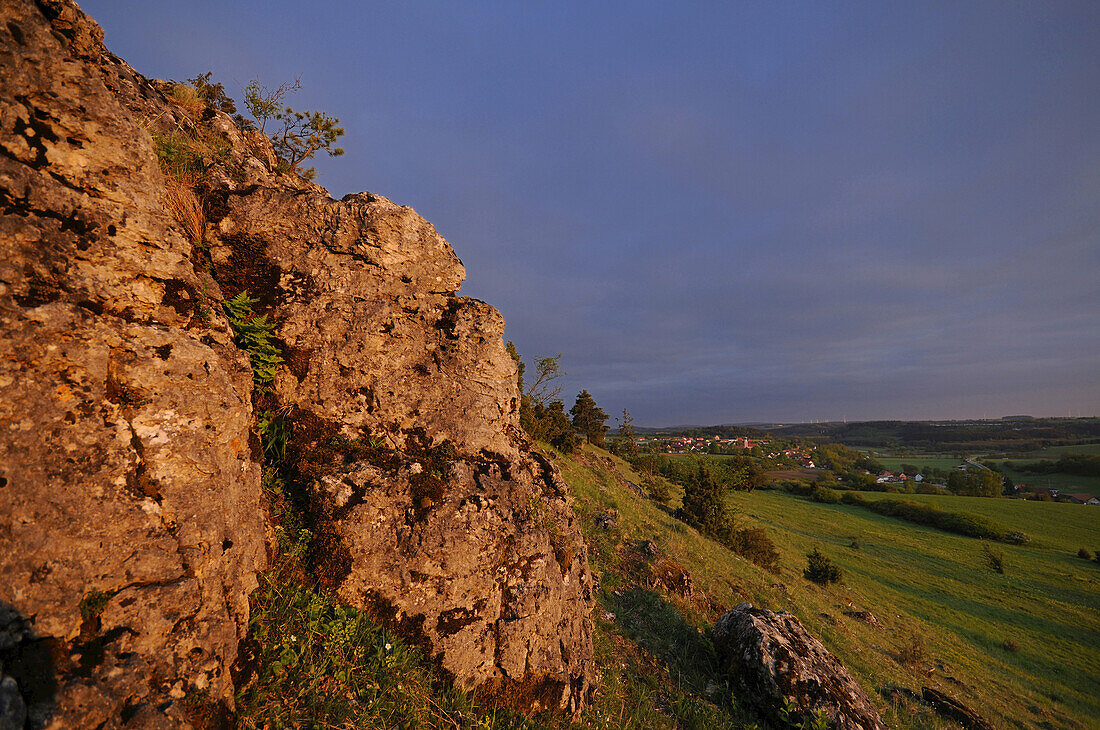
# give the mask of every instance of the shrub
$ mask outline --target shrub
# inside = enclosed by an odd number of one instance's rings
[[[1002,642],[1002,648],[1009,652],[1015,653],[1018,651],[1019,647],[1018,643],[1010,639],[1007,639]]]
[[[811,499],[816,502],[831,504],[837,504],[841,502],[842,498],[841,492],[829,488],[817,486],[811,494]]]
[[[860,506],[865,506],[869,505],[871,501],[858,492],[853,492],[849,491],[842,494],[841,497],[841,502],[845,504]]]
[[[645,478],[644,485],[648,491],[651,498],[663,504],[668,502],[671,496],[671,491],[669,482],[663,478],[657,476]]]
[[[807,554],[808,565],[804,572],[804,577],[813,582],[824,585],[841,581],[842,576],[841,569],[815,547],[813,551]]]
[[[844,503],[861,506],[877,513],[918,524],[965,536],[995,540],[1012,544],[1025,544],[1031,540],[1026,533],[1010,531],[987,517],[971,514],[946,511],[931,505],[906,500],[892,499],[869,500],[856,492],[845,492],[840,500]]]
[[[913,636],[911,642],[898,650],[898,657],[900,662],[904,665],[912,667],[916,667],[925,662],[927,658],[927,654],[923,640],[918,636]]]
[[[1093,560],[1093,555],[1086,547],[1081,547],[1077,553],[1077,557],[1084,560]]]
[[[992,570],[1000,574],[1004,574],[1004,556],[1003,551],[995,550],[987,543],[983,543],[983,555],[986,566]]]
[[[779,554],[773,541],[762,528],[746,528],[735,531],[732,536],[730,547],[738,554],[754,563],[774,572],[778,566]]]
[[[214,109],[230,115],[235,115],[237,111],[235,103],[226,93],[222,83],[209,83],[213,72],[208,71],[186,81],[196,90],[197,96]]]

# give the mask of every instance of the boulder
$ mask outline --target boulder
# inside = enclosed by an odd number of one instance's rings
[[[958,701],[939,691],[928,687],[923,687],[921,696],[923,700],[929,704],[941,715],[969,730],[992,730],[992,725],[978,714]]]
[[[834,656],[789,613],[753,608],[749,603],[742,603],[724,614],[716,621],[713,632],[716,648],[726,665],[731,679],[744,695],[756,704],[760,711],[777,722],[782,722],[781,708],[787,707],[790,711],[804,716],[823,711],[828,719],[829,727],[844,730],[885,730],[885,725],[864,691]]]

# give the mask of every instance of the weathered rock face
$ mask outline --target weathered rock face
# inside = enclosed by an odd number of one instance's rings
[[[749,604],[743,603],[719,617],[714,628],[714,642],[727,663],[730,675],[747,697],[755,701],[761,711],[779,721],[778,709],[789,700],[796,712],[807,714],[825,711],[830,727],[845,730],[882,730],[886,727],[863,690],[836,658],[790,614],[754,608]]]
[[[523,707],[578,708],[591,684],[592,581],[584,547],[556,468],[531,452],[519,428],[515,365],[503,347],[501,315],[482,302],[456,295],[465,271],[448,243],[412,209],[366,193],[334,200],[312,182],[277,173],[270,142],[259,132],[241,132],[226,115],[208,110],[197,116],[164,97],[165,84],[147,80],[103,48],[100,28],[67,0],[7,0],[0,5],[0,552],[0,605],[26,625],[0,653],[0,671],[18,681],[31,671],[21,657],[50,657],[54,726],[172,726],[184,722],[181,695],[198,691],[232,706],[231,666],[248,619],[248,596],[266,563],[265,522],[247,356],[237,349],[217,303],[246,289],[261,300],[256,308],[272,317],[285,359],[264,407],[278,407],[291,426],[291,466],[311,489],[323,580],[349,602],[369,608],[419,639],[461,685],[484,687]],[[204,137],[212,150],[195,182],[206,212],[199,235],[209,254],[192,245],[197,235],[165,213],[166,184],[147,128],[155,123]],[[40,689],[20,688],[25,706],[45,718]]]
[[[202,284],[190,261],[191,248],[160,203],[164,185],[148,135],[106,87],[101,74],[79,58],[98,44],[98,28],[71,5],[11,1],[0,6],[0,202],[0,600],[32,627],[4,652],[5,674],[20,675],[19,657],[36,653],[31,644],[46,643],[56,669],[54,726],[93,727],[124,714],[149,725],[181,722],[181,692],[205,688],[216,701],[232,704],[231,664],[248,621],[248,595],[265,563],[259,468],[249,451],[251,374],[224,321],[214,312],[205,324],[195,315]]]
[[[328,550],[320,571],[344,599],[393,621],[426,645],[460,684],[484,687],[526,709],[547,708],[578,709],[591,683],[592,580],[582,539],[555,466],[531,454],[519,427],[516,367],[501,341],[505,322],[496,310],[479,301],[455,295],[465,271],[448,243],[414,211],[368,193],[333,200],[317,187],[289,187],[259,166],[245,164],[245,178],[219,167],[206,176],[217,217],[211,231],[211,255],[226,296],[248,289],[278,324],[276,333],[285,345],[288,365],[276,376],[275,399],[290,414],[293,463],[314,483],[314,516]],[[349,452],[329,460],[317,454],[332,439],[381,441],[393,449],[367,462]]]

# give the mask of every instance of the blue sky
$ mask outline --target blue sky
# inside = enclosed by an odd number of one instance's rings
[[[609,413],[629,408],[639,425],[892,418],[959,418],[1100,413],[1100,3],[913,3],[233,2],[87,2],[80,5],[104,26],[108,47],[148,76],[182,79],[210,69],[234,96],[254,77],[272,86],[299,75],[304,88],[290,101],[296,107],[324,110],[342,119],[346,156],[318,161],[319,180],[335,197],[366,189],[415,208],[451,242],[469,272],[462,292],[498,306],[520,351],[528,357],[562,352],[569,398],[584,386]]]

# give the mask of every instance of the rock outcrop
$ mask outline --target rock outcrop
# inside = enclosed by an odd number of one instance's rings
[[[422,642],[459,684],[482,687],[525,708],[577,709],[591,685],[592,582],[585,549],[557,470],[530,450],[519,428],[515,364],[502,346],[503,319],[491,306],[456,294],[465,272],[448,243],[413,210],[366,192],[336,201],[311,182],[279,172],[269,140],[208,107],[196,114],[167,98],[168,84],[147,80],[105,49],[98,26],[67,0],[9,0],[0,5],[0,582],[0,605],[28,626],[0,651],[5,697],[28,671],[19,657],[50,656],[50,703],[34,697],[39,726],[51,712],[55,727],[185,725],[185,695],[233,707],[232,666],[248,623],[250,592],[269,561],[249,358],[236,347],[219,302],[246,289],[274,321],[284,360],[263,405],[284,414],[290,433],[291,466],[308,487],[321,546],[318,573],[344,600],[365,607]],[[203,142],[197,173],[185,186],[202,197],[197,220],[166,213],[165,197],[174,182],[161,173],[153,137],[159,127]]]
[[[578,709],[590,685],[592,583],[584,545],[557,468],[531,452],[519,427],[516,365],[503,346],[503,317],[484,302],[455,295],[465,271],[448,243],[412,209],[368,193],[333,200],[319,188],[290,185],[247,158],[213,166],[204,179],[215,213],[210,232],[210,254],[225,296],[248,290],[277,322],[276,333],[284,345],[288,365],[277,374],[272,395],[290,422],[292,463],[311,484],[315,517],[326,551],[319,571],[347,602],[371,609],[421,641],[461,685],[484,687],[526,709]],[[390,448],[363,461],[356,444],[380,441]],[[347,446],[325,454],[317,449],[334,439]]]
[[[790,614],[754,608],[748,603],[742,603],[721,616],[714,625],[714,638],[717,649],[727,665],[730,677],[748,698],[755,702],[761,712],[777,721],[783,721],[778,711],[786,705],[793,714],[807,716],[823,711],[827,715],[829,727],[844,730],[882,730],[886,727],[863,690],[836,658]]]
[[[197,687],[227,705],[232,703],[231,665],[247,625],[249,595],[266,563],[258,466],[249,450],[251,377],[247,358],[232,344],[232,333],[216,311],[207,326],[199,326],[195,308],[202,284],[191,263],[191,248],[161,204],[164,184],[148,134],[78,55],[95,44],[98,28],[86,21],[73,27],[64,18],[80,19],[74,6],[5,1],[0,26],[0,202],[0,577],[0,600],[31,623],[36,642],[49,642],[57,666],[55,727],[94,727],[118,715],[183,722],[176,696]],[[11,658],[22,650],[10,648],[4,672],[16,675]]]

